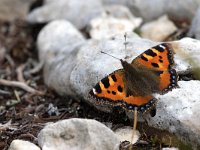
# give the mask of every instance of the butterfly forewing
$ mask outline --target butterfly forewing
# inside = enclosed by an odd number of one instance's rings
[[[102,103],[108,103],[112,105],[119,106],[119,105],[126,109],[126,110],[130,110],[133,111],[136,106],[139,111],[144,111],[150,109],[156,103],[156,99],[153,96],[149,95],[143,96],[139,96],[127,95],[126,86],[124,80],[124,70],[122,69],[120,69],[109,75],[103,79],[98,83],[96,85],[90,92],[89,95],[96,99],[97,102]]]
[[[172,68],[174,64],[173,55],[174,53],[172,49],[170,44],[168,44],[164,43],[151,48],[147,50],[143,53],[134,59],[131,64],[133,65],[131,66],[137,66],[143,70],[148,70],[149,74],[154,73],[155,73],[155,75],[159,76],[159,90],[158,92],[164,93],[174,88],[175,87],[177,87],[177,84],[178,76],[175,70],[173,69]]]

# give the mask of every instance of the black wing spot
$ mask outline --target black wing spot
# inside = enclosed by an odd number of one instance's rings
[[[161,59],[164,57],[160,56],[158,57]]]
[[[116,92],[114,91],[111,92],[113,93],[111,94],[116,95]]]
[[[114,74],[110,76],[112,77],[110,78],[112,78],[115,83],[117,80],[116,76]]]
[[[100,86],[99,83],[97,84],[96,85],[94,88],[95,89],[97,93],[101,93],[102,91]]]
[[[141,58],[142,60],[147,61],[149,60],[144,56],[142,54]]]
[[[118,87],[118,91],[121,92],[123,92],[123,88],[119,85]]]
[[[159,62],[162,63],[163,63],[163,60],[159,59]]]
[[[107,93],[110,94],[110,92],[111,91],[107,90]]]
[[[160,52],[164,52],[165,49],[161,47],[160,46],[160,45],[153,47]],[[166,47],[163,45],[162,45],[162,46]]]
[[[145,54],[153,57],[157,56],[157,54],[155,53],[150,49],[144,52]]]
[[[110,85],[108,77],[105,78],[101,81],[105,88],[108,88]]]
[[[151,63],[153,67],[159,68],[159,65],[156,63]]]

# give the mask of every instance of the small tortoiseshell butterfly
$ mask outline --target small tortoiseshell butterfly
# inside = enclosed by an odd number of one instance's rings
[[[174,68],[172,68],[174,64],[172,48],[170,44],[164,43],[159,45],[158,45],[147,50],[134,59],[130,64],[125,61],[120,59],[123,68],[115,71],[103,79],[89,92],[89,96],[96,100],[96,102],[101,103],[107,103],[116,106],[122,106],[125,110],[132,111],[136,109],[141,112],[145,112],[145,111],[149,110],[155,106],[157,99],[152,96],[153,93],[163,94],[174,88],[178,86],[177,84],[178,76]]]

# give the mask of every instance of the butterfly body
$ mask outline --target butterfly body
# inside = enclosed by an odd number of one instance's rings
[[[143,53],[134,59],[130,64],[124,60],[120,60],[123,68],[115,71],[103,79],[89,92],[89,96],[94,99],[97,103],[101,103],[105,104],[106,103],[110,104],[114,106],[121,106],[125,109],[129,111],[134,111],[135,107],[139,112],[144,112],[153,108],[157,101],[151,94],[157,93],[162,94],[167,92],[171,90],[177,86],[178,77],[175,70],[172,68],[174,64],[173,57],[173,52],[169,44],[161,44],[147,50]]]

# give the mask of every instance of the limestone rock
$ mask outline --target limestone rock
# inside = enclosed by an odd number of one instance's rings
[[[195,39],[200,39],[200,6],[198,10],[195,15],[195,16],[192,21],[192,23],[190,27],[190,29],[188,33],[188,36],[193,37],[197,38]]]
[[[35,150],[40,150],[40,148],[34,144],[28,141],[18,140],[13,140],[11,143],[11,144],[8,150],[28,150],[26,149]]]
[[[69,83],[70,75],[73,68],[76,63],[75,58],[76,60],[76,54],[78,49],[85,41],[84,37],[81,34],[72,24],[67,21],[63,20],[58,20],[52,22],[45,26],[39,34],[37,41],[37,46],[39,50],[39,57],[41,62],[45,62],[44,65],[44,79],[46,84],[53,89],[61,94],[68,93],[69,95],[69,93],[73,94],[74,92],[71,91]],[[56,69],[62,70],[62,73],[59,73],[60,72]]]
[[[177,30],[177,28],[172,21],[170,21],[166,15],[164,16],[163,16],[156,20],[151,22],[149,22],[145,24],[141,27],[141,35],[144,39],[145,38],[155,41],[165,41],[166,38]]]
[[[57,0],[55,1],[45,1],[45,4],[41,7],[34,9],[27,17],[27,21],[30,23],[43,23],[48,22],[54,20],[63,19],[67,20],[77,27],[78,29],[82,29],[83,28],[88,24],[90,20],[100,15],[103,11],[103,7],[101,1],[85,0],[86,1],[72,0],[67,0],[69,1],[63,0]]]
[[[139,0],[102,0],[104,5],[108,5],[119,4],[127,6],[132,12],[135,16],[142,17],[144,20],[146,22],[154,20],[165,14],[169,15],[169,17],[175,20],[184,21],[182,20],[189,22],[191,21],[195,13],[199,6],[200,2],[200,0],[186,0],[182,1],[166,0],[153,0],[149,1],[147,0],[143,1]]]
[[[107,150],[118,150],[119,148],[120,141],[119,140],[114,133],[114,132],[104,125],[97,121],[96,120],[84,119],[72,118],[74,119],[69,119],[60,121],[52,124],[47,125],[44,129],[41,130],[38,136],[38,142],[39,144],[42,148],[42,150],[68,150],[66,149],[75,150],[94,150],[98,149]]]
[[[200,99],[200,94],[197,89],[200,89],[200,81],[194,81],[196,80],[192,81],[179,81],[179,84],[180,88],[175,89],[168,93],[164,95],[156,95],[159,100],[159,101],[157,105],[157,114],[155,117],[147,119],[149,125],[160,129],[167,130],[176,135],[183,140],[192,143],[194,147],[199,147],[196,149],[199,149],[200,145],[200,128],[199,124],[200,122],[200,118],[198,117],[200,114],[199,110],[200,102],[199,97]]]
[[[136,143],[139,139],[140,138],[140,134],[138,130],[134,130],[134,131],[133,133],[133,128],[129,126],[125,127],[119,128],[115,131],[116,136],[117,135],[121,142],[126,141],[132,142],[132,144]],[[133,138],[131,141],[132,136]]]

